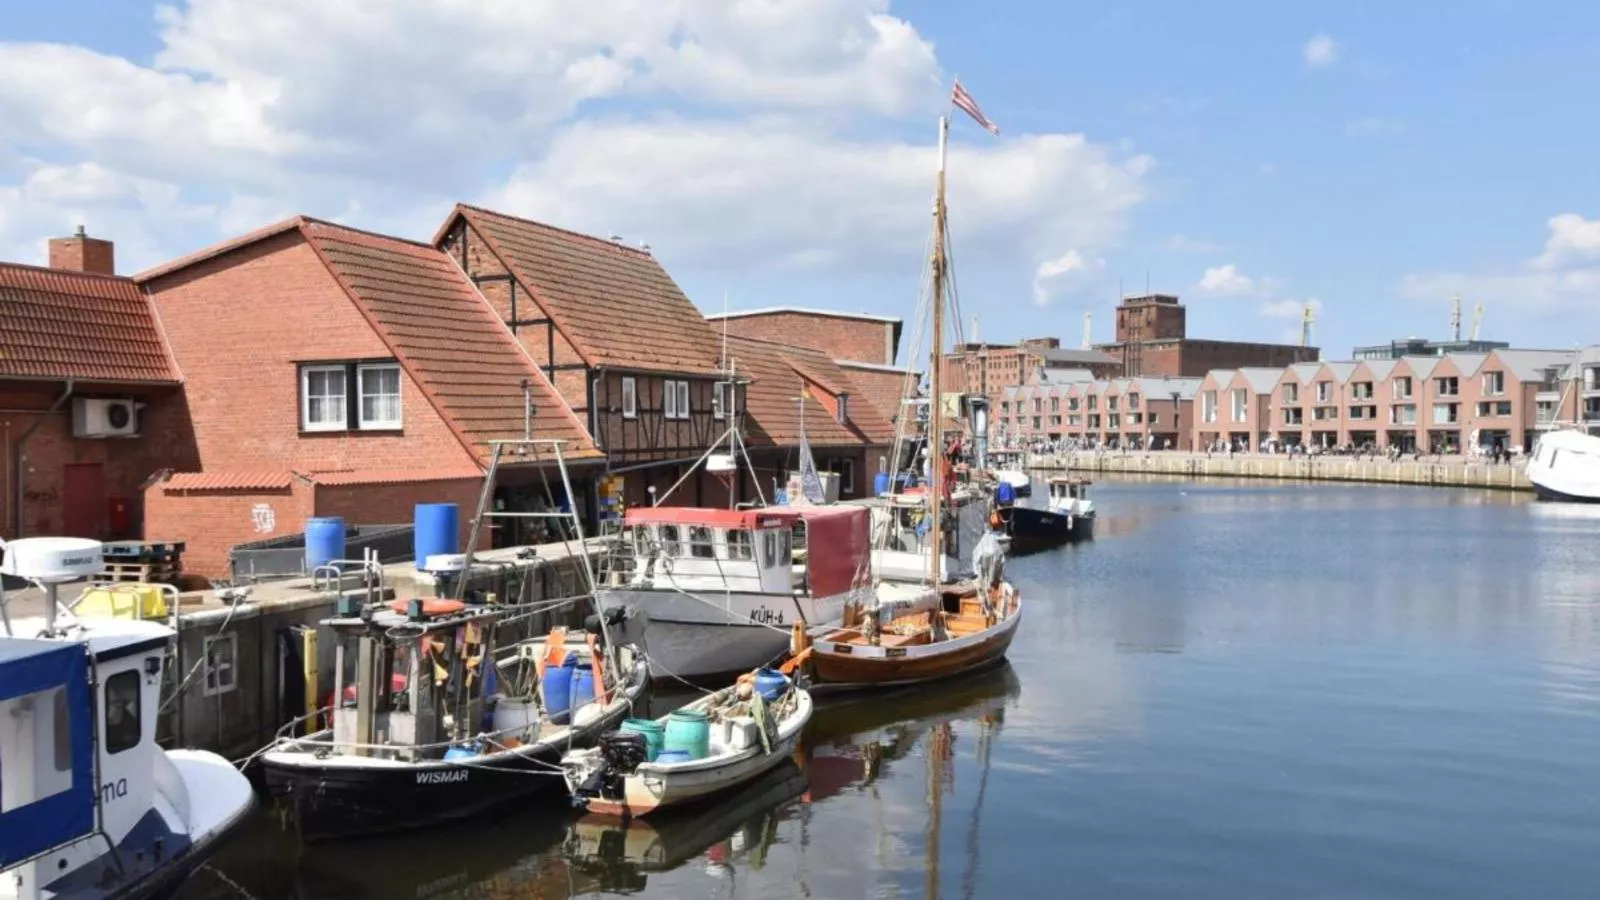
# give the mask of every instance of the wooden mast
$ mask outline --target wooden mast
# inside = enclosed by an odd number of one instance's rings
[[[931,351],[929,436],[927,446],[930,465],[929,507],[931,540],[929,557],[930,583],[936,587],[942,582],[942,511],[945,480],[942,433],[942,362],[945,250],[945,193],[949,116],[944,114],[939,121],[939,150],[936,195],[933,213],[935,230],[932,263],[932,329]]]

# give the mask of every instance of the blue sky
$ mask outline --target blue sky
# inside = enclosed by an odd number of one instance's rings
[[[1486,306],[1484,337],[1555,348],[1600,339],[1600,186],[1590,70],[1600,43],[1600,7],[1579,4],[1435,3],[1100,2],[819,0],[742,6],[698,0],[630,7],[625,0],[585,4],[587,18],[560,4],[487,0],[446,16],[425,0],[359,0],[329,11],[312,1],[193,0],[166,11],[128,0],[62,0],[10,9],[0,32],[0,257],[36,261],[44,238],[86,218],[91,231],[116,239],[127,268],[139,268],[297,211],[426,240],[453,200],[479,201],[575,228],[647,241],[702,308],[810,305],[910,316],[915,302],[932,169],[933,119],[956,72],[1003,131],[999,140],[958,119],[949,186],[962,305],[992,341],[1050,333],[1076,345],[1087,309],[1104,341],[1119,287],[1180,293],[1195,336],[1273,341],[1298,332],[1299,305],[1318,304],[1317,342],[1338,359],[1354,344],[1447,332],[1451,293]]]

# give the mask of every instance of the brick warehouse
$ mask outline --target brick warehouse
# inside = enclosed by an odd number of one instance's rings
[[[0,536],[13,537],[55,534],[113,540],[138,537],[142,530],[140,497],[143,482],[155,468],[185,465],[193,459],[179,378],[148,302],[131,279],[115,277],[113,243],[84,235],[82,228],[77,235],[49,241],[49,268],[0,263]]]
[[[1129,376],[1204,377],[1210,370],[1255,367],[1281,368],[1295,363],[1317,361],[1320,357],[1319,348],[1308,346],[1194,339],[1187,335],[1186,311],[1177,296],[1163,294],[1124,297],[1117,309],[1116,342],[1095,345],[1095,349],[1111,356],[1120,364],[1120,375]]]

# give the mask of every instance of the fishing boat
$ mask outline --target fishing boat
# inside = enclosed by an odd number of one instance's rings
[[[553,772],[568,748],[592,744],[603,733],[619,726],[648,684],[645,661],[631,646],[607,647],[602,634],[555,629],[547,637],[516,642],[502,655],[495,645],[496,624],[508,611],[451,600],[413,599],[324,620],[336,641],[331,725],[304,737],[284,737],[260,757],[269,794],[285,802],[291,821],[305,840],[343,838],[419,827],[463,818],[534,792],[551,780],[529,776]]]
[[[1053,476],[1047,482],[1049,492],[1045,508],[1013,503],[1000,503],[997,510],[1006,532],[1011,538],[1010,551],[1011,555],[1022,555],[1055,548],[1071,543],[1092,539],[1095,516],[1093,501],[1089,499],[1088,492],[1091,482],[1076,476]]]
[[[994,469],[992,474],[997,482],[1008,485],[1016,498],[1026,498],[1032,495],[1032,478],[1027,472],[1017,469],[1002,469]]]
[[[652,679],[702,681],[750,670],[782,658],[790,645],[790,628],[798,623],[806,627],[838,622],[850,602],[861,603],[871,592],[869,511],[854,505],[828,505],[735,509],[664,506],[630,508],[625,512],[622,529],[602,562],[597,598],[603,608],[621,608],[641,617],[643,650],[649,659]]]
[[[973,576],[951,581],[945,565],[947,536],[957,525],[951,513],[963,508],[955,499],[953,462],[936,457],[930,467],[924,517],[919,527],[927,542],[922,585],[880,581],[867,603],[850,605],[840,626],[816,637],[796,631],[793,643],[797,656],[809,655],[810,675],[817,691],[902,685],[951,677],[1003,661],[1023,613],[1020,594],[1004,577],[1005,550],[997,534],[987,529],[969,551]],[[945,195],[949,116],[941,116],[931,278],[930,396],[944,398],[942,381],[944,348],[943,321],[949,284],[946,251],[948,236]],[[943,416],[936,410],[928,419],[928,448],[942,448]],[[958,84],[952,99],[990,128]]]
[[[599,747],[569,754],[563,759],[566,781],[575,803],[594,813],[628,818],[644,816],[665,808],[684,805],[741,785],[789,760],[813,711],[810,693],[779,671],[759,670],[741,678],[737,684],[711,694],[655,721],[663,736],[663,749],[653,752],[646,733],[631,731],[607,735]]]
[[[30,538],[0,543],[5,556],[0,572],[39,585],[43,603],[0,598],[0,773],[0,897],[20,900],[169,897],[243,821],[255,802],[249,781],[222,756],[197,750],[164,750],[157,743],[166,655],[177,631],[165,623],[143,619],[76,615],[58,603],[58,585],[96,576],[103,566],[102,544],[74,538]]]

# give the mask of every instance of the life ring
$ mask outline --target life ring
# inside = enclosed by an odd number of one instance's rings
[[[465,603],[457,600],[439,599],[423,599],[421,603],[423,615],[431,617],[440,616],[461,612],[465,609]],[[411,600],[398,600],[391,603],[391,608],[395,613],[406,614],[410,611]]]

